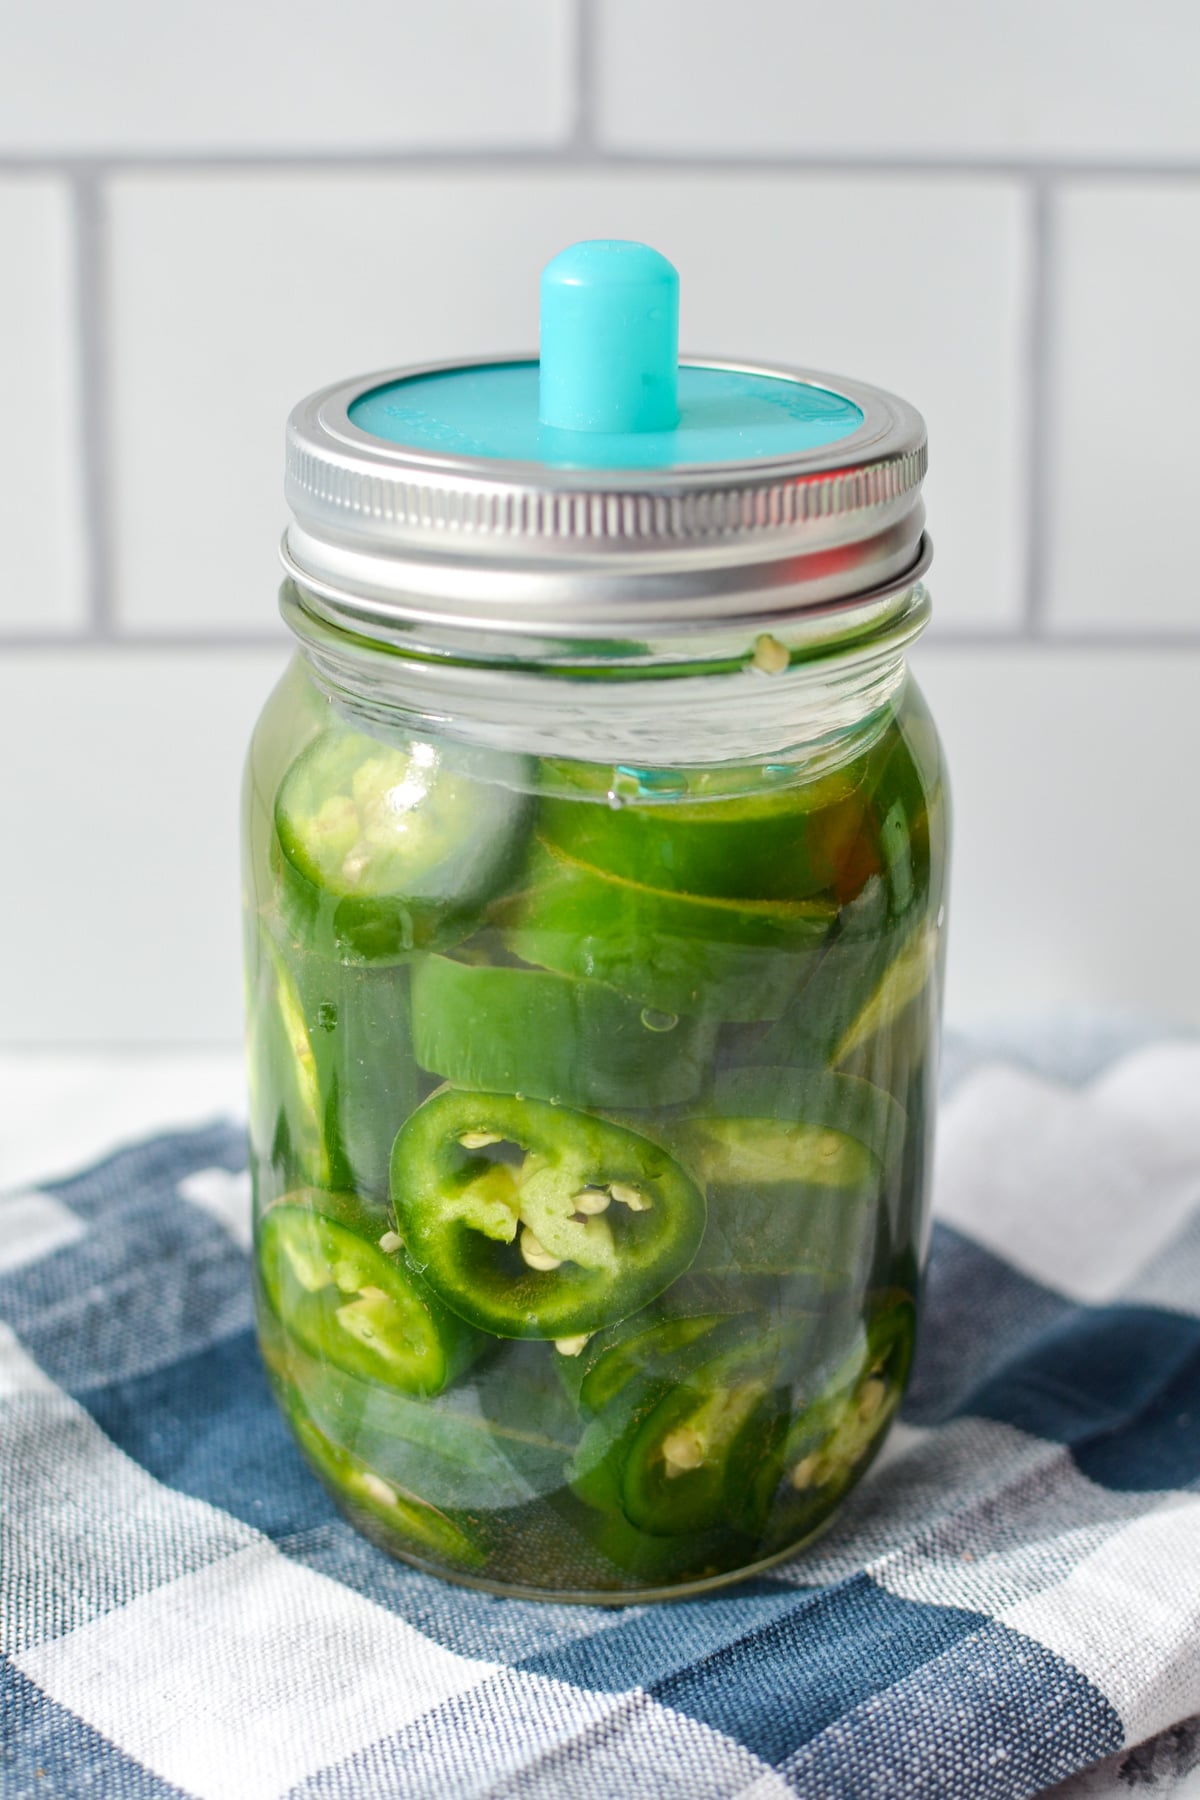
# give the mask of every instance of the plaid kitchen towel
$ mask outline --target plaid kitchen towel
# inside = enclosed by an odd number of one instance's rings
[[[23,1180],[0,1201],[0,1703],[5,1797],[98,1795],[108,1800],[507,1796],[559,1800],[929,1796],[1013,1800],[1064,1782],[1063,1795],[1192,1790],[1200,1708],[1200,1042],[1089,1030],[950,1048],[936,1181],[937,1219],[920,1356],[902,1425],[837,1524],[812,1550],[767,1575],[704,1599],[614,1610],[522,1603],[458,1590],[393,1562],[353,1532],[303,1466],[269,1397],[252,1339],[246,1262],[249,1202],[241,1128],[225,1119],[128,1144],[68,1179]]]

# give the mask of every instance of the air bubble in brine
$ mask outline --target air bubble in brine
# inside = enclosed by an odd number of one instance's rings
[[[665,1033],[675,1028],[678,1023],[678,1015],[650,1008],[643,1008],[641,1014],[641,1021],[645,1028],[652,1032]]]

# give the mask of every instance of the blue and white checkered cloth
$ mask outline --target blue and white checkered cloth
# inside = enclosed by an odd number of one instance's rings
[[[241,1129],[224,1121],[131,1144],[71,1178],[26,1182],[0,1200],[0,1695],[2,1795],[221,1800],[502,1797],[551,1800],[950,1796],[957,1800],[1015,1800],[1067,1781],[1062,1793],[1199,1792],[1200,1714],[1200,1042],[1060,1033],[1056,1043],[950,1047],[937,1169],[938,1210],[922,1343],[911,1397],[883,1460],[811,1553],[712,1598],[615,1610],[514,1602],[449,1587],[392,1561],[353,1532],[304,1468],[268,1395],[251,1332],[246,1256],[249,1204]]]

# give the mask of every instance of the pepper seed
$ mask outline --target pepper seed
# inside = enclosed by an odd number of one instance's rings
[[[663,1441],[662,1448],[667,1478],[671,1479],[698,1468],[704,1460],[705,1448],[698,1434],[692,1428],[682,1427],[670,1433]]]
[[[378,1242],[379,1248],[386,1253],[390,1254],[401,1248],[402,1240],[397,1232],[389,1230],[382,1235]]]
[[[882,1407],[886,1394],[886,1384],[880,1376],[873,1376],[864,1386],[859,1398],[857,1410],[859,1419],[865,1422],[876,1416]]]
[[[790,657],[788,650],[779,640],[770,634],[763,633],[755,641],[755,647],[752,662],[754,667],[767,674],[774,675],[781,673],[789,667]]]
[[[526,1226],[522,1231],[519,1243],[520,1254],[528,1267],[539,1272],[550,1272],[560,1267],[563,1259],[557,1258],[547,1252],[531,1231]]]
[[[565,1356],[572,1357],[577,1356],[582,1352],[589,1340],[591,1334],[583,1333],[554,1340],[554,1346],[556,1351]]]
[[[610,1184],[608,1191],[612,1199],[628,1207],[631,1211],[638,1212],[648,1209],[650,1204],[638,1188],[630,1184],[618,1182]]]
[[[790,1479],[793,1488],[800,1491],[814,1485],[821,1461],[820,1452],[812,1452],[801,1460],[792,1471]]]
[[[470,1150],[477,1150],[502,1141],[501,1135],[485,1130],[470,1130],[459,1135],[458,1141],[463,1148]]]
[[[363,1470],[360,1475],[360,1485],[365,1492],[379,1503],[390,1506],[396,1505],[397,1496],[394,1490],[380,1477],[370,1470]]]
[[[617,1197],[599,1189],[585,1189],[574,1196],[572,1204],[577,1213],[585,1215],[598,1215],[606,1211],[611,1203],[611,1199]]]

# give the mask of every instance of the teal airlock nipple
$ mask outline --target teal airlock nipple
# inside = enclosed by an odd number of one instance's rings
[[[582,433],[636,433],[672,431],[678,423],[678,344],[679,278],[671,262],[647,245],[619,239],[577,242],[559,254],[543,270],[540,291],[540,373],[539,418],[544,427]]]

